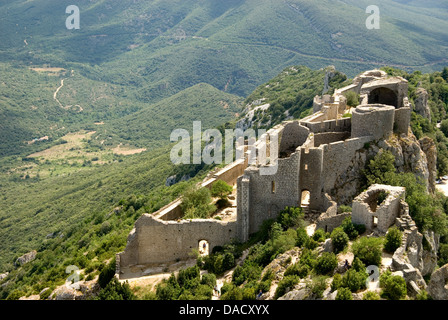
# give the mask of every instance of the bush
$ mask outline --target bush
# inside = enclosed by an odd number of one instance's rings
[[[441,267],[446,264],[448,263],[448,244],[441,244],[439,249],[438,256],[438,263],[439,267]]]
[[[284,274],[284,276],[292,275],[296,275],[300,277],[300,278],[304,278],[309,274],[310,270],[311,270],[309,266],[305,264],[297,264],[297,263],[293,265],[288,267],[286,270]]]
[[[279,222],[283,228],[284,229],[299,227],[303,227],[304,222],[303,217],[304,219],[304,213],[301,207],[287,207],[279,213],[277,220],[278,224]]]
[[[201,280],[201,284],[206,285],[207,285],[213,289],[216,284],[216,276],[214,274],[206,273],[208,274],[203,274]]]
[[[347,105],[351,107],[355,107],[359,105],[360,102],[359,101],[360,95],[353,91],[349,91],[345,93],[344,94],[345,98],[346,96],[347,101]]]
[[[232,194],[233,189],[234,188],[222,180],[216,180],[218,181],[214,182],[211,188],[211,195],[214,197],[218,197],[222,200],[227,200],[228,195]]]
[[[377,292],[372,291],[369,291],[365,292],[363,296],[363,300],[380,300],[380,297]]]
[[[109,263],[107,266],[102,269],[99,275],[98,282],[101,288],[105,288],[107,285],[114,277],[116,270],[116,261],[115,256]]]
[[[350,240],[354,240],[355,239],[358,237],[358,231],[357,231],[355,226],[352,222],[351,217],[346,217],[348,218],[345,218],[341,225],[342,228],[345,233],[346,233]]]
[[[324,242],[326,239],[326,234],[324,230],[322,229],[317,229],[314,234],[313,233],[312,239],[318,242]]]
[[[383,287],[382,296],[383,297],[390,300],[399,300],[405,298],[407,294],[407,289],[405,280],[400,276],[393,276],[391,275],[386,278],[383,283]]]
[[[241,288],[234,286],[229,287],[231,288],[227,288],[221,296],[220,300],[243,300],[243,291]]]
[[[114,277],[107,285],[105,288],[101,290],[96,298],[98,300],[135,300],[135,297],[130,288],[128,283],[126,282],[122,284]]]
[[[338,265],[338,261],[334,253],[332,253],[324,252],[317,260],[316,264],[315,269],[317,273],[323,275],[332,273],[337,266]]]
[[[358,257],[366,266],[375,265],[380,266],[381,262],[382,246],[382,239],[374,237],[363,237],[353,243],[352,247],[352,251],[355,257]]]
[[[349,269],[342,278],[342,282],[341,287],[349,288],[351,292],[356,292],[362,289],[366,288],[366,280],[368,277],[367,273],[362,271],[358,272],[353,269]]]
[[[353,300],[353,297],[351,291],[347,288],[342,287],[338,289],[335,300]]]
[[[184,219],[207,218],[211,215],[210,214],[216,210],[215,206],[211,204],[211,193],[209,189],[203,187],[198,189],[194,188],[188,190],[184,193],[182,198],[182,202],[180,206],[184,214]]]
[[[301,227],[296,230],[297,236],[296,242],[296,246],[301,247],[303,247],[307,242],[309,238],[309,237],[305,229],[306,228]]]
[[[333,246],[335,253],[337,253],[343,251],[346,247],[349,241],[349,237],[347,235],[343,230],[341,227],[338,227],[333,230],[330,237],[332,241]]]
[[[337,273],[336,273],[333,278],[333,280],[331,286],[331,291],[333,292],[339,289],[342,285],[342,278],[341,274]]]
[[[300,281],[299,277],[294,275],[290,275],[283,278],[278,284],[278,286],[275,292],[274,297],[275,300],[287,293],[290,290]]]
[[[307,283],[307,286],[310,290],[311,294],[312,294],[317,298],[321,298],[323,297],[323,293],[325,290],[327,286],[326,281],[326,277],[322,276],[318,276],[320,277],[313,278],[312,281]]]
[[[386,235],[384,246],[385,251],[390,252],[388,253],[393,253],[401,246],[402,240],[402,233],[396,226],[389,228],[388,232]]]

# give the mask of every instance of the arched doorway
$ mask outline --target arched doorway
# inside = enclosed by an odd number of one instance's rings
[[[371,91],[368,96],[368,103],[371,104],[381,104],[390,105],[396,107],[398,107],[398,99],[397,94],[392,90],[384,87],[380,87]]]
[[[210,247],[208,241],[206,240],[200,240],[198,246],[199,255],[202,256],[207,256],[209,255],[209,251]]]
[[[310,191],[308,190],[302,190],[301,197],[301,202],[300,204],[302,208],[308,208],[310,204]]]

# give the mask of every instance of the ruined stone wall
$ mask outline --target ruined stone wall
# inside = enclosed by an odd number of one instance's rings
[[[323,151],[322,177],[324,177],[322,184],[322,188],[325,192],[330,194],[335,186],[337,179],[347,171],[350,165],[352,159],[355,155],[356,151],[362,149],[366,143],[372,141],[372,137],[367,137],[348,139],[344,141],[336,142],[325,145],[321,145],[320,147]]]
[[[352,119],[350,118],[341,118],[343,119],[334,120],[330,120],[319,122],[315,122],[301,121],[300,124],[310,129],[310,131],[316,134],[316,133],[331,132],[344,132],[351,131],[351,125]]]
[[[245,176],[248,181],[247,191],[241,190],[247,194],[244,199],[242,195],[236,199],[238,208],[242,205],[248,205],[248,228],[249,234],[256,232],[264,221],[268,219],[275,219],[280,211],[287,206],[298,206],[298,200],[300,196],[298,185],[300,153],[296,152],[287,158],[278,159],[278,169],[276,174],[272,175],[259,175],[259,168],[248,168],[245,172]],[[243,180],[241,177],[237,188],[239,188]],[[244,204],[245,198],[248,198],[248,203]]]
[[[375,105],[360,105],[352,112],[352,126],[351,128],[352,138],[368,136],[372,136],[376,140],[386,138],[393,133],[394,123],[395,107],[377,104]]]
[[[352,222],[355,224],[362,224],[366,226],[367,230],[372,230],[376,229],[382,233],[386,233],[390,226],[394,225],[397,218],[400,217],[401,211],[401,202],[404,198],[405,194],[405,188],[401,187],[395,187],[384,185],[374,184],[367,190],[354,199],[352,207]],[[386,192],[387,196],[383,202],[378,205],[378,201],[379,197],[382,192]],[[374,218],[377,218],[377,226],[374,225]]]
[[[410,123],[411,121],[411,109],[408,107],[402,107],[404,108],[396,109],[395,111],[394,120],[394,124],[395,132],[399,134],[404,134],[408,135]]]
[[[189,255],[193,249],[198,249],[200,240],[206,240],[209,244],[210,253],[215,246],[222,246],[238,238],[237,221],[224,222],[213,219],[200,219],[188,221],[184,220],[180,222],[168,221],[163,221],[155,218],[151,215],[145,214],[137,220],[134,231],[129,236],[126,250],[120,254],[120,262],[121,266],[143,265],[148,264],[162,263],[191,258]]]
[[[321,214],[316,223],[316,229],[322,229],[326,232],[332,232],[333,230],[341,225],[344,219],[351,216],[350,212],[338,214],[338,210],[337,203],[331,199],[331,197],[327,194],[325,194],[324,200],[323,204],[325,209],[325,212]]]
[[[310,201],[309,206],[310,210],[322,210],[323,202],[323,197],[321,187],[321,182],[324,177],[322,176],[323,164],[323,150],[320,148],[300,148],[300,172],[298,190],[300,196],[299,200],[301,201],[301,193],[305,191],[310,191]],[[297,205],[301,205],[300,201]]]
[[[342,141],[350,138],[351,134],[350,132],[327,132],[323,133],[319,133],[314,135],[314,146],[317,147],[324,144],[329,144],[335,142]]]
[[[281,135],[279,138],[280,142],[279,153],[286,152],[292,149],[294,150],[298,147],[302,145],[307,139],[309,135],[310,131],[307,127],[300,125],[298,121],[292,121],[294,122],[287,123],[281,133]]]

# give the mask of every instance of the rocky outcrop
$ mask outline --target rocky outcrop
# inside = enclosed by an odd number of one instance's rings
[[[33,261],[36,257],[37,253],[38,252],[34,250],[18,258],[17,259],[15,262],[15,266],[21,266],[27,263]]]
[[[424,88],[417,88],[416,93],[416,97],[414,100],[415,108],[415,112],[426,118],[431,121],[431,114],[430,109],[428,103],[429,94],[428,93]]]
[[[422,150],[425,154],[427,159],[427,166],[429,175],[428,178],[428,187],[430,192],[433,193],[435,192],[435,183],[437,179],[437,148],[435,143],[430,137],[424,137],[418,140]]]
[[[366,148],[359,150],[354,154],[346,171],[337,178],[334,189],[331,193],[331,197],[339,204],[350,204],[354,197],[358,195],[362,185],[362,173],[368,163],[369,160],[374,158],[382,150],[390,151],[395,157],[395,166],[399,172],[412,172],[424,182],[427,186],[427,190],[430,192],[435,189],[437,153],[434,143],[431,139],[422,138],[420,143],[412,133],[407,136],[401,136],[393,135],[387,140],[382,139],[376,142],[366,145]]]
[[[98,294],[100,287],[96,280],[90,281],[84,281],[75,283],[77,286],[72,285],[70,286],[63,285],[54,290],[50,297],[51,300],[86,300]]]
[[[427,288],[429,295],[435,300],[448,300],[448,286],[446,285],[448,278],[448,264],[447,264],[435,271],[431,276],[431,278]]]

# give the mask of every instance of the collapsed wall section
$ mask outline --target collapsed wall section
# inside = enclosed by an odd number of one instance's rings
[[[191,258],[190,255],[194,249],[198,249],[200,240],[208,241],[210,253],[215,246],[222,246],[238,238],[237,221],[231,221],[225,222],[213,219],[206,219],[184,220],[179,222],[171,221],[164,221],[154,218],[152,215],[146,214],[137,220],[135,225],[135,229],[129,236],[127,245],[125,251],[119,254],[120,266],[124,267],[162,263]]]

